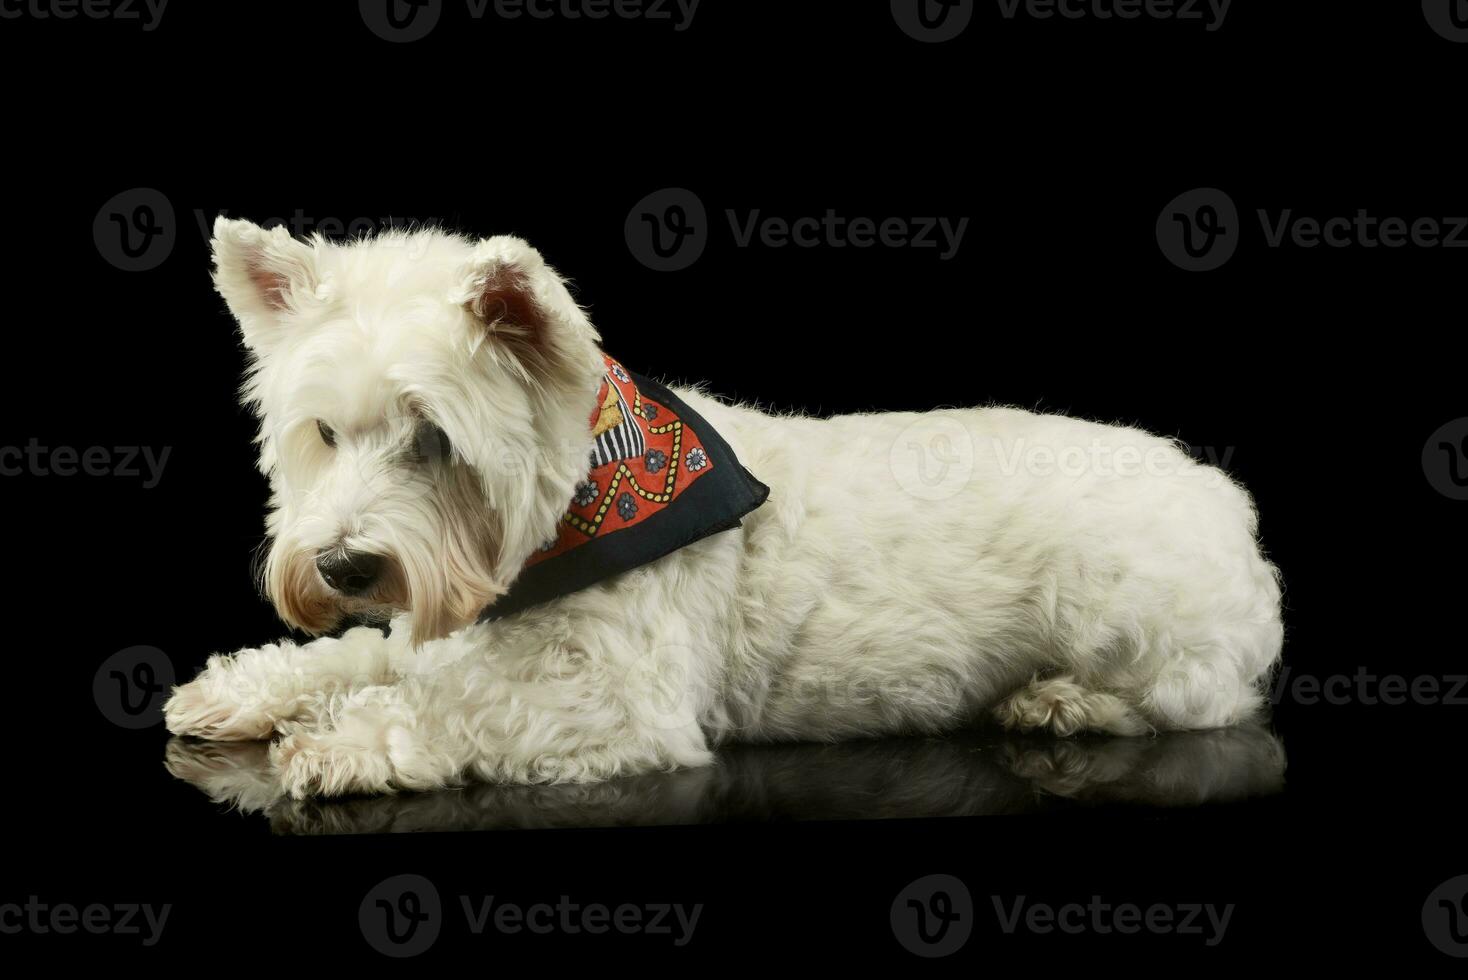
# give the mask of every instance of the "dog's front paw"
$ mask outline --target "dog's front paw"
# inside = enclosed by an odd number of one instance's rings
[[[435,789],[462,783],[463,767],[453,745],[417,723],[415,713],[399,700],[395,689],[379,686],[318,702],[313,721],[282,721],[283,737],[270,748],[270,759],[284,791],[295,798]]]
[[[278,783],[293,798],[299,800],[314,796],[339,796],[360,793],[391,792],[397,788],[392,764],[384,747],[366,745],[333,732],[315,733],[300,731],[283,738],[270,747],[270,758]]]
[[[271,716],[256,705],[231,696],[227,686],[208,671],[190,683],[175,688],[164,707],[165,725],[171,733],[221,741],[263,740],[270,736],[274,722]]]

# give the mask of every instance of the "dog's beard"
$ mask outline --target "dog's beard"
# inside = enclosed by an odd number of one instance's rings
[[[283,539],[277,537],[272,545],[261,575],[263,589],[285,623],[313,635],[324,633],[335,627],[344,614],[335,597],[321,580],[314,563],[314,556],[300,551],[291,552],[282,546]]]
[[[428,494],[407,486],[378,498],[371,512],[362,516],[351,534],[326,547],[310,546],[308,533],[280,533],[274,538],[262,572],[262,586],[285,623],[314,635],[329,632],[349,616],[382,621],[399,612],[409,612],[414,646],[443,637],[473,622],[484,609],[508,590],[497,570],[502,535],[496,510],[488,506],[471,471],[455,466]],[[382,556],[382,570],[372,589],[362,596],[346,597],[327,587],[316,568],[317,557],[330,547]]]

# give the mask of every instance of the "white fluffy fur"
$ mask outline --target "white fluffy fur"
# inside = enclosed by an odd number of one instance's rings
[[[393,616],[389,633],[363,626],[300,646],[290,641],[213,658],[198,679],[176,689],[165,710],[170,731],[216,739],[279,738],[269,751],[280,781],[293,796],[432,788],[473,779],[525,782],[590,781],[657,768],[705,765],[720,741],[837,738],[942,731],[990,714],[1013,728],[1126,735],[1230,725],[1255,714],[1282,643],[1277,572],[1260,554],[1249,495],[1224,475],[1147,432],[1004,408],[817,418],[773,415],[680,389],[772,494],[739,530],[718,534],[608,582],[493,623],[475,624],[475,614],[505,590],[536,546],[550,537],[587,463],[589,419],[602,369],[598,336],[559,278],[526,243],[505,237],[476,242],[430,230],[335,245],[222,219],[215,226],[216,284],[239,321],[252,358],[243,394],[261,418],[260,463],[273,488],[263,584],[287,622],[319,633],[348,613]],[[336,546],[387,555],[394,570],[374,596],[347,601],[316,575],[313,557]],[[904,444],[935,431],[966,476],[945,493],[928,493]],[[426,424],[437,424],[453,447],[447,459],[410,450]],[[1043,466],[1048,450],[1085,465]],[[322,442],[316,420],[336,431],[335,449]],[[508,315],[518,298],[536,322]]]

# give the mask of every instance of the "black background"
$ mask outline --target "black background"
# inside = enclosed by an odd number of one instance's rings
[[[1221,31],[1170,21],[1005,21],[985,2],[957,41],[920,45],[897,30],[887,4],[705,2],[686,32],[661,22],[471,21],[453,1],[429,39],[393,46],[369,34],[352,3],[177,3],[152,33],[120,21],[1,20],[10,168],[5,255],[7,382],[0,390],[0,444],[173,447],[158,487],[123,478],[6,477],[0,484],[9,518],[7,864],[0,900],[175,903],[166,941],[146,951],[124,937],[0,936],[56,955],[221,959],[259,970],[372,957],[355,926],[358,899],[388,873],[424,873],[443,891],[545,900],[705,902],[688,958],[754,965],[791,955],[913,967],[886,925],[891,897],[919,874],[956,873],[979,896],[1238,903],[1228,940],[1215,950],[1181,938],[978,936],[947,966],[976,971],[1112,961],[1360,963],[1368,957],[1452,967],[1423,937],[1419,912],[1430,889],[1468,868],[1460,845],[1461,719],[1468,706],[1281,703],[1275,720],[1290,756],[1288,792],[1258,805],[1164,814],[1100,811],[1041,818],[789,824],[305,840],[271,838],[262,822],[224,814],[162,770],[163,730],[121,731],[99,713],[89,685],[106,656],[138,643],[166,650],[184,680],[213,652],[263,642],[282,630],[249,578],[267,489],[249,451],[254,422],[235,402],[242,357],[232,323],[211,288],[201,216],[434,219],[472,234],[519,233],[573,280],[612,352],[645,375],[704,381],[719,394],[822,413],[998,402],[1132,423],[1231,453],[1229,467],[1257,496],[1265,545],[1287,582],[1287,663],[1296,674],[1460,674],[1464,508],[1434,491],[1422,473],[1422,447],[1436,427],[1462,415],[1462,250],[1265,248],[1254,211],[1417,218],[1467,214],[1459,136],[1467,49],[1429,31],[1418,4],[1235,3]],[[829,208],[844,216],[970,218],[956,258],[921,249],[736,248],[723,212],[821,216]],[[1189,275],[1166,262],[1153,235],[1156,216],[1173,196],[1200,185],[1224,188],[1243,214],[1243,244],[1222,270]],[[698,263],[679,273],[650,272],[627,250],[622,223],[642,196],[670,185],[693,189],[710,210],[713,238]],[[158,188],[176,209],[176,245],[155,271],[124,273],[102,258],[92,220],[115,193]],[[522,955],[548,967],[564,954],[666,956],[666,941],[451,936],[416,963],[506,969]]]

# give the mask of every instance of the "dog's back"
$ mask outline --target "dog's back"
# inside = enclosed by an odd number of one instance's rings
[[[1021,727],[1100,728],[1116,732],[1217,727],[1254,714],[1260,703],[1259,687],[1281,652],[1280,593],[1275,570],[1259,553],[1252,501],[1222,470],[1197,462],[1173,443],[1138,430],[1002,408],[842,416],[827,420],[772,416],[702,398],[698,407],[734,440],[742,459],[772,487],[769,503],[749,518],[732,588],[739,606],[753,609],[734,655],[764,664],[765,670],[735,670],[733,675],[758,679],[761,688],[731,691],[739,732],[764,736],[833,737],[875,731],[942,729],[1018,693],[1001,717]]]

